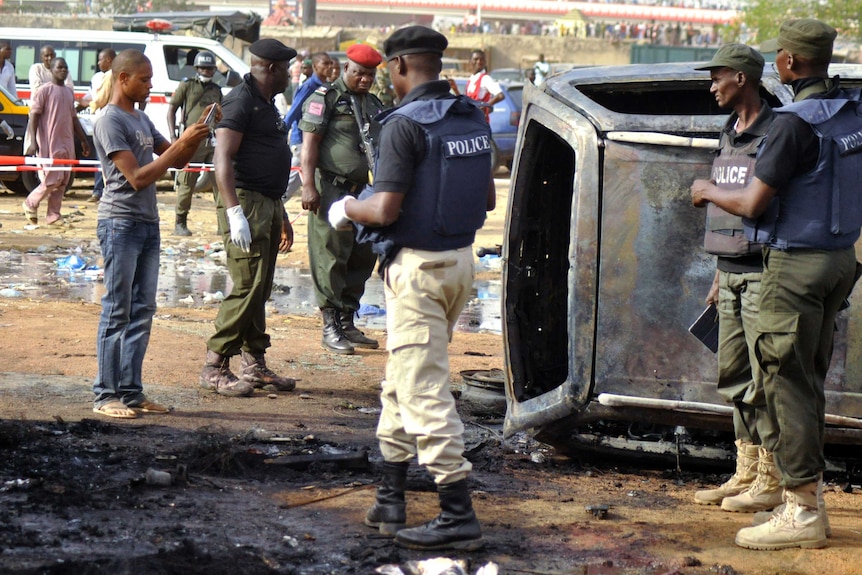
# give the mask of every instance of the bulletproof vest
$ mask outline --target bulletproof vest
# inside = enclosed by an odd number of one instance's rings
[[[439,251],[469,246],[474,240],[476,230],[482,226],[485,220],[488,188],[491,178],[491,140],[490,129],[481,111],[463,97],[416,101],[390,111],[380,120],[384,125],[399,116],[421,125],[426,135],[426,154],[414,173],[415,187],[405,196],[398,220],[389,226],[372,230],[366,228],[360,231],[359,238],[376,242],[375,250],[385,261],[387,254],[381,248],[396,249],[403,247]]]
[[[727,212],[713,203],[709,203],[707,207],[706,228],[704,240],[704,247],[707,252],[715,255],[729,257],[749,255],[760,251],[760,245],[750,242],[744,232],[743,218]],[[754,138],[743,146],[736,147],[732,146],[726,132],[722,132],[718,154],[713,163],[712,170],[712,179],[718,188],[724,190],[735,190],[745,187],[753,176],[757,150],[765,138],[765,134]]]
[[[752,241],[767,244],[777,249],[800,248],[835,250],[852,246],[859,237],[862,224],[862,198],[859,194],[859,175],[862,171],[862,104],[859,100],[859,90],[848,91],[842,90],[838,98],[803,100],[775,110],[776,113],[793,113],[810,125],[820,141],[820,151],[815,169],[792,179],[786,189],[782,189],[764,213],[755,221],[745,220],[746,234]]]

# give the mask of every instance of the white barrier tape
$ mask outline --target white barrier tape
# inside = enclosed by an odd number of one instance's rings
[[[46,172],[63,171],[88,172],[93,173],[101,171],[100,167],[70,166],[33,166],[29,165],[19,166],[4,166],[0,165],[0,172],[35,172],[42,171]]]
[[[0,156],[0,172],[51,171],[101,172],[101,165],[99,160],[85,159],[58,159],[21,156]],[[191,163],[183,168],[170,168],[168,172],[214,172],[214,165],[206,163]]]

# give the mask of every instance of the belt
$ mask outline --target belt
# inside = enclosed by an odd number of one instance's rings
[[[361,184],[340,176],[320,170],[321,180],[337,187],[351,194],[355,194],[364,188],[365,184]]]

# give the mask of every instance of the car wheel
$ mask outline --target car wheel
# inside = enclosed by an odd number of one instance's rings
[[[212,191],[215,178],[214,172],[206,171],[200,173],[195,185],[194,193],[200,193]]]
[[[12,181],[4,181],[3,183],[7,189],[18,195],[26,196],[36,188],[40,183],[37,171],[26,171],[21,173],[19,179]],[[75,173],[71,172],[69,181],[66,188],[66,192],[73,186],[75,179]]]
[[[492,158],[492,175],[496,173],[496,172],[500,167],[500,155],[497,146],[493,140],[491,140]]]

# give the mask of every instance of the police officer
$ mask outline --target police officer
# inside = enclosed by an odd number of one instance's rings
[[[374,129],[378,126],[371,120],[384,108],[379,99],[368,93],[375,79],[376,67],[382,59],[379,53],[369,45],[355,44],[348,49],[344,73],[332,84],[319,87],[305,102],[299,126],[303,133],[301,163],[303,177],[302,192],[302,207],[309,211],[308,230],[309,259],[317,302],[323,317],[322,347],[330,351],[341,354],[353,354],[356,347],[376,349],[379,342],[366,336],[355,326],[354,321],[366,283],[374,267],[375,259],[370,246],[357,243],[352,230],[340,231],[331,229],[326,218],[330,204],[347,195],[356,196],[369,181],[370,166],[364,153],[357,112],[363,123]]]
[[[285,117],[285,123],[289,131],[289,141],[292,155],[291,166],[291,173],[288,186],[282,199],[287,202],[300,188],[301,184],[300,170],[301,160],[302,132],[299,128],[299,121],[302,115],[302,107],[304,103],[312,93],[328,82],[329,73],[333,63],[329,55],[325,52],[318,52],[310,56],[313,63],[313,74],[294,92],[292,105]]]
[[[697,491],[694,498],[697,503],[721,505],[724,510],[738,512],[755,512],[773,508],[781,503],[780,477],[775,466],[772,453],[761,446],[761,438],[775,434],[767,414],[761,378],[752,374],[757,365],[755,346],[762,265],[761,245],[751,242],[745,237],[742,218],[728,213],[712,202],[707,207],[704,249],[717,257],[717,269],[706,302],[717,306],[719,319],[718,392],[733,405],[733,424],[737,450],[736,470],[729,480],[717,488]],[[774,117],[771,107],[758,95],[764,60],[756,50],[743,44],[728,44],[721,47],[710,62],[696,69],[710,71],[712,91],[720,107],[733,109],[721,133],[719,148],[712,169],[712,180],[720,190],[735,190],[743,187],[753,178],[756,154]]]
[[[467,479],[472,466],[464,457],[463,427],[449,385],[448,342],[460,313],[471,292],[473,280],[472,246],[476,230],[483,225],[486,210],[494,209],[495,192],[491,175],[491,135],[483,113],[466,98],[451,96],[448,82],[439,80],[446,37],[426,27],[413,26],[397,30],[384,44],[388,68],[400,105],[380,117],[383,124],[373,192],[359,200],[347,197],[334,203],[329,211],[330,223],[336,228],[351,220],[374,229],[375,249],[380,255],[385,287],[389,357],[381,397],[383,408],[376,433],[384,460],[382,485],[378,490],[375,504],[367,511],[365,523],[395,537],[398,545],[418,549],[477,549],[483,545],[480,526],[473,509]],[[421,526],[406,530],[405,482],[409,461],[415,456],[435,478],[442,512],[437,518]]]
[[[208,106],[222,103],[222,89],[212,81],[216,68],[215,56],[211,52],[201,51],[195,56],[194,65],[197,72],[195,78],[182,80],[171,98],[167,115],[167,123],[172,141],[176,141],[179,133],[187,127],[196,123]],[[199,176],[198,171],[182,171],[176,176],[175,186],[177,197],[175,209],[175,226],[173,235],[188,236],[192,235],[187,226],[187,220],[192,201],[193,192]],[[205,140],[200,146],[191,162],[212,163],[214,148],[212,140]],[[179,109],[182,113],[182,120],[179,131],[176,125],[176,114]]]
[[[271,342],[266,329],[265,305],[271,294],[277,256],[292,246],[293,232],[290,222],[285,216],[281,197],[289,176],[290,156],[283,120],[273,104],[273,97],[284,90],[289,80],[288,63],[296,54],[295,50],[272,38],[257,40],[249,48],[251,55],[251,73],[224,98],[223,117],[217,128],[218,145],[215,152],[216,177],[219,185],[217,216],[227,255],[227,265],[234,287],[221,305],[215,323],[215,334],[208,340],[205,362],[199,381],[202,388],[230,397],[250,396],[256,388],[272,387],[281,392],[295,389],[295,380],[275,374],[267,366],[264,355]],[[229,367],[230,357],[241,354],[241,375],[238,379]]]
[[[817,548],[826,546],[827,513],[822,498],[822,473],[824,469],[825,401],[824,383],[831,356],[836,314],[853,286],[856,267],[854,244],[859,237],[862,215],[855,198],[862,166],[862,111],[858,90],[842,90],[838,77],[829,78],[828,71],[836,30],[815,19],[795,19],[781,23],[778,38],[761,44],[762,51],[776,50],[775,66],[782,82],[794,86],[794,103],[775,110],[776,116],[759,154],[753,180],[740,191],[719,190],[708,181],[692,187],[692,199],[695,206],[713,202],[729,212],[745,217],[746,235],[750,240],[765,244],[756,348],[764,384],[767,412],[777,433],[769,445],[764,437],[764,447],[772,451],[781,477],[784,504],[776,509],[768,521],[738,531],[735,541],[738,546],[754,549]]]

